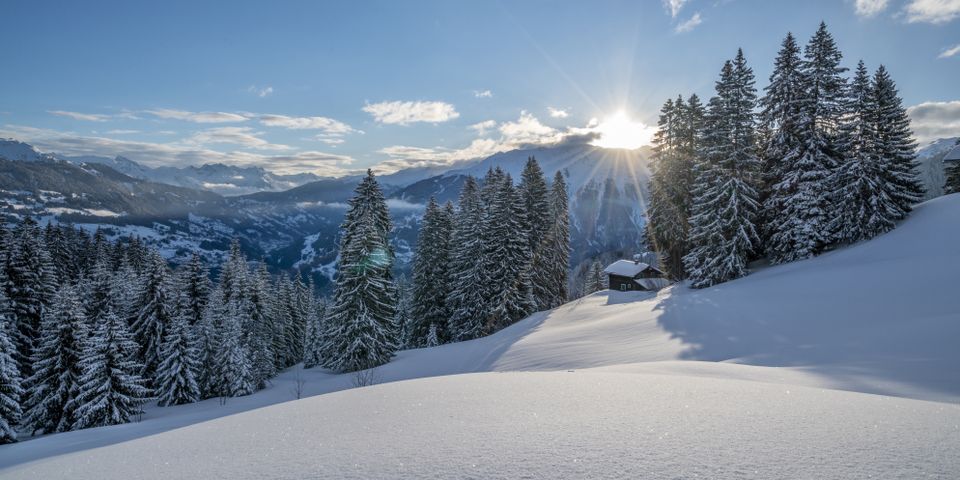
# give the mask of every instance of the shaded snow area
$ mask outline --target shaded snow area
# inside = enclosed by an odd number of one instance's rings
[[[374,373],[375,386],[354,389],[355,377],[310,370],[302,372],[304,400],[295,401],[296,370],[284,372],[270,388],[247,397],[175,407],[149,407],[140,423],[50,435],[0,447],[0,478],[61,479],[186,478],[959,478],[960,462],[960,298],[955,291],[960,278],[960,194],[925,202],[896,230],[871,241],[824,254],[815,259],[761,269],[744,278],[704,290],[675,286],[659,292],[600,292],[550,311],[538,313],[488,338],[404,352]]]

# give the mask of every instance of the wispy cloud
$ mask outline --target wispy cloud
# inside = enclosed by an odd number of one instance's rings
[[[696,12],[688,19],[678,24],[675,28],[675,33],[683,33],[691,31],[695,28],[702,23],[702,18],[699,12]]]
[[[112,116],[104,114],[91,114],[59,110],[53,110],[48,112],[48,113],[59,116],[85,121],[102,122],[109,120]]]
[[[949,22],[960,16],[960,0],[911,0],[904,8],[904,12],[909,23],[916,23],[920,22],[924,23],[941,24]]]
[[[952,57],[960,53],[960,44],[944,49],[938,56],[938,58],[947,58]]]
[[[888,8],[889,0],[855,0],[854,4],[856,13],[859,16],[868,18],[876,15]]]
[[[671,16],[675,18],[678,15],[685,4],[688,3],[688,0],[664,0],[663,2],[664,6]]]
[[[565,118],[569,117],[569,113],[565,110],[552,107],[548,107],[549,115],[553,118]]]
[[[160,118],[167,119],[179,120],[197,123],[234,123],[247,121],[248,117],[237,113],[217,112],[193,112],[181,110],[169,109],[156,109],[154,110],[148,110],[145,112]]]
[[[174,166],[197,165],[208,163],[220,163],[242,166],[260,166],[274,172],[288,174],[310,172],[325,176],[341,176],[352,172],[347,167],[355,161],[349,156],[317,151],[306,151],[272,155],[240,151],[222,152],[208,149],[188,140],[183,142],[158,143],[123,140],[102,137],[78,135],[74,133],[14,125],[5,125],[0,128],[0,137],[17,139],[32,144],[42,151],[74,156],[86,155],[111,156],[121,155],[148,166]]]
[[[960,136],[960,100],[941,102],[925,102],[908,108],[907,112],[911,119],[911,126],[918,141],[924,143],[939,138]]]
[[[492,98],[493,94],[491,90],[475,90],[473,95],[477,98]]]
[[[453,104],[437,101],[391,101],[365,105],[362,110],[372,115],[378,123],[404,125],[419,122],[438,123],[447,121],[460,117]]]
[[[273,127],[279,127],[294,130],[319,130],[329,134],[343,134],[359,132],[347,124],[334,119],[319,116],[305,117],[293,117],[275,114],[264,114],[259,117],[259,120],[262,125]]]
[[[187,142],[199,145],[222,144],[231,144],[259,150],[292,150],[293,148],[287,145],[273,144],[259,137],[262,132],[256,132],[252,129],[248,127],[220,127],[204,130],[196,133],[189,138]]]
[[[123,129],[113,129],[115,130],[110,130],[104,133],[107,133],[105,134],[118,135],[123,135],[141,133],[139,130]]]
[[[261,98],[264,98],[273,94],[274,90],[272,86],[259,87],[255,85],[251,85],[247,90],[249,92]]]

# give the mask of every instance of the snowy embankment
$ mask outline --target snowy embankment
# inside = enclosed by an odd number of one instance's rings
[[[488,338],[403,353],[375,373],[377,383],[396,382],[310,398],[236,415],[232,414],[294,399],[297,372],[287,371],[267,390],[220,405],[216,399],[188,406],[149,409],[140,423],[51,435],[0,448],[0,476],[7,478],[102,478],[503,477],[753,477],[757,478],[818,477],[949,478],[960,470],[960,299],[955,293],[960,277],[960,194],[928,201],[896,230],[871,241],[798,263],[762,269],[745,278],[698,292],[677,286],[658,294],[602,292],[531,317]],[[303,371],[303,395],[314,395],[352,388],[354,376]]]

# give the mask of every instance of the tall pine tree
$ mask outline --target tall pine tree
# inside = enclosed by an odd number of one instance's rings
[[[411,328],[408,335],[412,346],[425,346],[432,324],[437,333],[438,340],[442,342],[450,340],[447,323],[451,313],[446,299],[449,295],[451,281],[450,268],[450,255],[453,221],[448,210],[441,206],[431,197],[425,210],[418,236],[413,268],[413,284],[411,302]]]

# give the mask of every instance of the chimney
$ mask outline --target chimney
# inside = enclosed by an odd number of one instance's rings
[[[641,263],[642,254],[636,254],[634,255],[633,256],[633,260],[635,264],[637,264]]]

